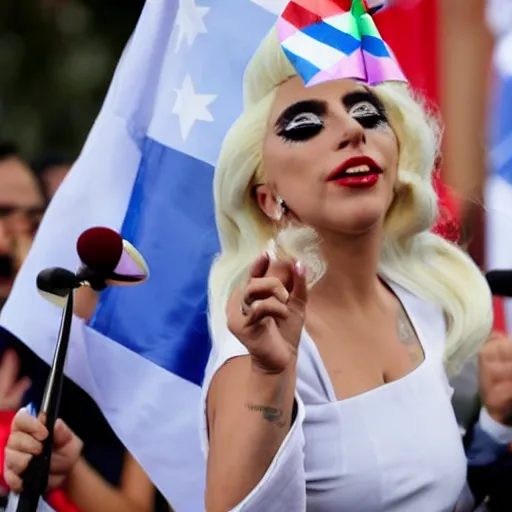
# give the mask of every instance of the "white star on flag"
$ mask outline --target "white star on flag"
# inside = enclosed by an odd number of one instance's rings
[[[196,121],[214,122],[214,119],[207,107],[217,98],[217,95],[196,94],[191,77],[188,73],[185,77],[181,90],[176,88],[177,98],[172,112],[179,117],[180,129],[183,140],[186,141],[191,130]]]
[[[195,40],[199,34],[205,34],[208,32],[203,19],[210,10],[209,7],[198,6],[195,4],[195,0],[180,0],[180,3],[176,19],[176,25],[178,29],[178,38],[176,46],[176,51],[179,50],[184,39],[186,39],[189,46],[192,46]]]

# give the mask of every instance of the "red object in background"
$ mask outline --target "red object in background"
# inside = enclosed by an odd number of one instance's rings
[[[50,492],[46,498],[47,503],[57,512],[80,512],[80,510],[72,503],[64,492],[59,489]]]
[[[507,333],[504,308],[503,299],[502,297],[493,297],[493,301],[494,321],[493,330],[504,334],[508,334]]]
[[[376,13],[373,17],[385,42],[392,48],[406,76],[414,88],[424,93],[426,97],[437,103],[438,98],[437,33],[437,0],[390,0],[391,6]],[[351,10],[352,0],[337,0],[341,8]]]
[[[0,411],[0,486],[3,488],[8,488],[3,477],[4,469],[5,453],[5,449],[10,434],[11,426],[12,421],[16,413],[15,411]]]
[[[437,109],[439,104],[438,25],[438,13],[437,0],[398,0],[398,6],[392,6],[375,16],[375,20],[383,38],[391,47],[413,88],[417,90]],[[439,196],[441,214],[434,231],[452,241],[458,240],[459,234],[458,209],[456,202],[444,185],[440,177],[440,173],[436,173],[434,177],[434,184]]]
[[[405,74],[413,87],[421,92],[430,100],[437,104],[439,99],[438,74],[438,57],[437,37],[438,29],[437,0],[423,0],[419,2],[413,2],[411,7],[407,7],[411,2],[406,0],[398,1],[398,6],[391,7],[376,15],[375,19],[383,38],[393,50]]]

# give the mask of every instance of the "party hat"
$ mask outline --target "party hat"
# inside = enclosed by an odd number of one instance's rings
[[[283,50],[308,87],[331,80],[351,78],[373,85],[388,81],[407,81],[390,48],[383,40],[370,13],[376,12],[386,5],[384,0],[304,0],[291,0],[277,22],[277,32]]]

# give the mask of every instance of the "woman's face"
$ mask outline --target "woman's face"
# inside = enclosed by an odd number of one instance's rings
[[[263,153],[264,186],[256,188],[257,198],[261,208],[271,217],[277,214],[276,196],[281,197],[289,210],[286,215],[302,223],[316,228],[320,233],[328,231],[349,234],[358,234],[368,231],[382,222],[392,201],[397,177],[398,147],[396,136],[389,125],[382,105],[375,95],[366,88],[352,80],[332,81],[306,89],[301,80],[296,77],[280,86],[271,113]]]

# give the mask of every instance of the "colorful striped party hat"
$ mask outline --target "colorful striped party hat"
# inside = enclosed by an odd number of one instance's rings
[[[386,0],[291,0],[277,23],[277,32],[283,50],[292,64],[307,86],[311,86],[331,80],[350,78],[374,85],[388,81],[408,82],[405,77],[389,46],[384,42],[371,15],[386,5]]]

